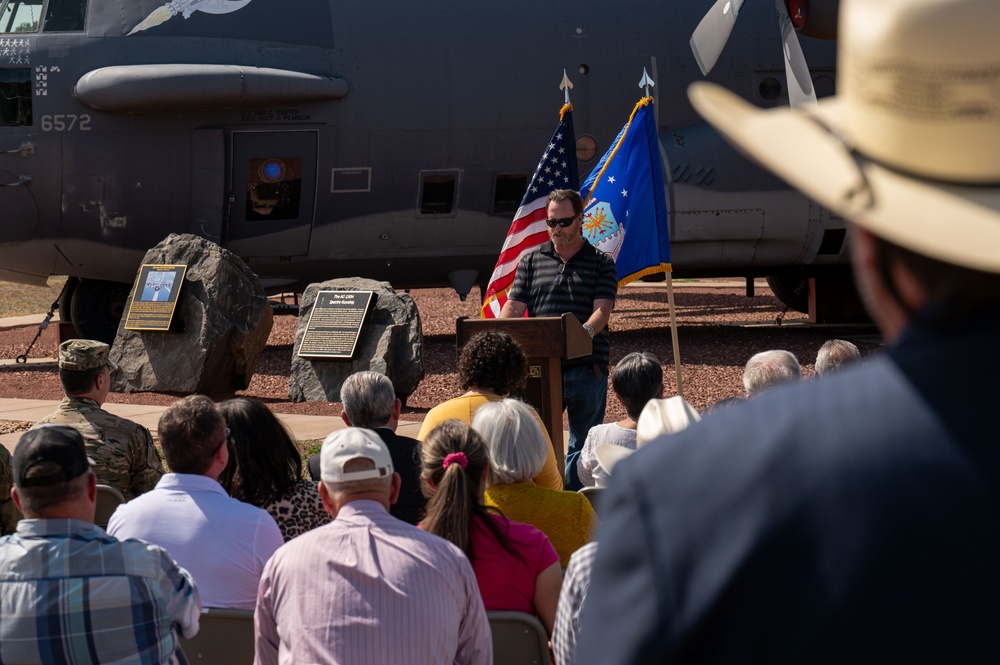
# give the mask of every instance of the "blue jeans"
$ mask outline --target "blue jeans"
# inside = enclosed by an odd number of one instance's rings
[[[569,436],[564,482],[567,490],[575,491],[583,487],[577,475],[576,462],[591,427],[603,423],[607,401],[607,376],[602,372],[595,373],[594,365],[590,364],[563,370],[562,377],[563,405],[568,414]]]

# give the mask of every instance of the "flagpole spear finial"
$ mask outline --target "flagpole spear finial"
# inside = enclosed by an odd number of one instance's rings
[[[643,69],[643,76],[638,85],[641,88],[645,88],[645,96],[650,98],[650,88],[656,85],[650,77],[645,67]]]
[[[572,83],[569,79],[565,68],[563,72],[563,77],[559,87],[560,90],[564,90],[564,104],[570,104],[569,90],[574,87]]]

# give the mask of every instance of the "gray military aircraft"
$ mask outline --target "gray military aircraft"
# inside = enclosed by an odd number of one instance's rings
[[[313,281],[354,274],[388,281],[400,289],[452,284],[461,295],[489,278],[512,217],[552,129],[563,97],[557,88],[564,69],[571,75],[581,174],[594,167],[642,92],[635,85],[645,66],[654,80],[669,207],[675,275],[770,275],[779,286],[847,264],[844,222],[738,156],[693,112],[684,92],[711,56],[693,54],[688,42],[708,10],[701,47],[722,53],[709,76],[762,106],[788,104],[783,51],[774,6],[762,0],[705,2],[692,0],[425,2],[340,0],[0,0],[0,279],[42,285],[50,274],[71,276],[60,310],[85,337],[112,339],[127,294],[145,250],[172,232],[202,235],[244,258],[270,292],[296,290]],[[836,0],[778,0],[805,34],[835,35]],[[820,96],[834,92],[835,43],[805,38],[806,77]]]

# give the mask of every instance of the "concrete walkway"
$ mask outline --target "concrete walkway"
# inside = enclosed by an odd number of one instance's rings
[[[321,439],[331,432],[346,426],[340,417],[285,414],[276,414],[297,440]],[[0,420],[36,422],[56,409],[59,401],[21,399],[0,399]],[[114,414],[141,424],[155,432],[160,416],[166,407],[145,405],[105,403],[104,408]],[[421,422],[401,421],[396,431],[404,436],[416,437],[421,426]],[[0,443],[12,451],[22,433],[0,434]]]

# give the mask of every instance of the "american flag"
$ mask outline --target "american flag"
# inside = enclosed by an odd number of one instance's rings
[[[497,318],[506,299],[506,295],[514,279],[517,266],[523,255],[549,239],[547,227],[545,223],[548,193],[558,189],[579,189],[575,134],[572,117],[572,106],[566,103],[560,111],[560,120],[544,152],[513,220],[488,286],[481,313],[483,318]]]

